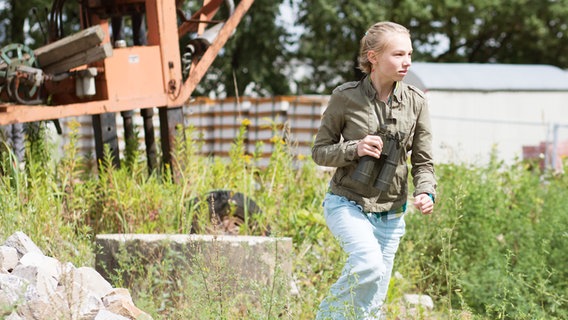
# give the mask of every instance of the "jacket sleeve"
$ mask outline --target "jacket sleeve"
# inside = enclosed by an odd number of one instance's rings
[[[426,101],[423,100],[418,114],[413,141],[411,157],[411,162],[412,168],[411,172],[415,189],[414,196],[424,193],[427,193],[435,196],[435,190],[437,185],[435,177],[434,168],[432,146],[432,136],[430,118],[428,107]]]
[[[344,141],[341,134],[345,124],[345,110],[348,108],[346,99],[339,93],[333,93],[327,107],[323,114],[320,126],[316,136],[312,150],[312,157],[315,163],[319,165],[333,167],[341,167],[350,164],[353,160],[358,159],[357,150],[357,144],[359,140]]]

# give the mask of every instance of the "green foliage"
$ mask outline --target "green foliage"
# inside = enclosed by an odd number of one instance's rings
[[[57,256],[63,260],[72,262],[76,264],[92,264],[93,260],[90,227],[75,216],[74,206],[67,202],[66,191],[68,184],[62,184],[56,172],[61,172],[61,168],[56,168],[49,158],[51,147],[42,126],[38,126],[36,131],[32,130],[26,137],[27,151],[25,169],[18,165],[12,153],[3,153],[1,161],[4,175],[0,175],[0,212],[2,212],[2,226],[0,230],[0,237],[4,239],[16,231],[21,231],[31,236],[40,248],[44,248],[44,254],[52,256]],[[77,208],[83,205],[77,201]]]
[[[346,257],[324,223],[321,205],[332,172],[319,170],[308,158],[293,155],[294,143],[285,139],[287,130],[275,126],[269,166],[261,166],[260,146],[253,154],[247,153],[244,140],[247,124],[246,119],[230,151],[230,159],[213,159],[199,154],[201,146],[194,138],[198,134],[189,127],[177,141],[173,167],[149,174],[139,154],[119,168],[112,167],[112,159],[107,156],[96,174],[89,168],[92,161],[77,155],[77,127],[73,126],[70,142],[57,162],[49,158],[50,143],[40,131],[33,141],[27,136],[29,146],[25,170],[15,166],[14,157],[8,152],[2,153],[0,183],[1,239],[19,230],[29,235],[47,255],[79,265],[94,266],[94,236],[99,233],[191,233],[196,220],[207,226],[211,219],[201,203],[195,204],[192,200],[212,190],[225,189],[236,190],[253,199],[262,209],[262,216],[249,216],[250,221],[240,226],[239,233],[257,235],[269,230],[272,235],[293,238],[293,277],[299,289],[299,295],[289,296],[273,287],[236,281],[234,286],[225,286],[230,269],[222,255],[202,256],[216,263],[207,267],[198,260],[189,268],[183,267],[183,257],[174,251],[159,253],[159,264],[148,264],[140,257],[126,250],[120,256],[120,268],[115,271],[112,279],[114,286],[125,286],[130,289],[137,305],[157,319],[313,319],[317,306],[341,271]],[[434,215],[423,216],[411,210],[407,215],[407,231],[396,258],[395,269],[402,277],[392,277],[388,310],[393,316],[400,315],[399,301],[404,293],[430,294],[436,304],[435,314],[441,319],[467,319],[469,315],[477,319],[568,319],[568,273],[564,265],[568,257],[565,249],[568,245],[567,223],[568,179],[566,175],[541,174],[522,162],[507,166],[496,159],[486,166],[441,165],[436,168],[440,186]],[[249,300],[241,294],[245,285],[253,289],[258,300]],[[181,274],[187,269],[200,272]]]
[[[0,2],[0,42],[5,45],[9,43],[18,43],[25,44],[33,48],[37,48],[48,43],[50,26],[48,20],[53,16],[51,12],[54,0],[29,0],[25,1],[17,0],[5,0]],[[62,24],[58,33],[58,37],[63,37],[79,30],[79,7],[76,2],[68,1],[61,1],[65,4],[61,7],[62,13],[57,17],[61,19]]]
[[[566,18],[568,1],[546,1],[478,0],[476,1],[418,1],[422,8],[421,13],[414,17],[406,15],[417,41],[417,49],[424,45],[430,49],[422,53],[425,59],[433,59],[437,61],[445,61],[519,63],[542,63],[566,67],[568,62],[567,58],[556,56],[566,50],[566,26],[559,22]],[[448,44],[445,50],[438,52],[430,45],[439,33],[447,36]]]
[[[307,93],[320,92],[323,84],[326,92],[330,92],[337,85],[348,80],[359,80],[356,75],[357,61],[360,40],[369,26],[374,22],[387,19],[389,10],[381,3],[386,1],[331,1],[310,0],[298,2],[300,13],[297,22],[305,28],[305,32],[300,37],[298,57],[312,69],[314,73],[300,83],[303,92]]]
[[[306,29],[300,39],[298,57],[315,72],[301,83],[303,93],[329,93],[338,84],[361,77],[355,70],[360,39],[368,27],[377,21],[386,20],[397,22],[408,27],[412,33],[414,52],[413,57],[414,61],[534,64],[549,64],[564,68],[568,67],[568,57],[564,54],[568,49],[568,30],[565,22],[568,15],[568,0],[548,1],[502,0],[447,0],[353,1],[308,0],[297,2],[300,9],[298,23]]]
[[[397,259],[402,273],[411,275],[417,290],[434,296],[435,300],[444,301],[446,310],[472,309],[476,314],[486,315],[484,319],[563,319],[567,317],[568,288],[564,263],[568,257],[564,249],[568,242],[568,237],[561,226],[568,222],[568,217],[560,207],[567,204],[566,176],[542,176],[521,162],[510,167],[495,161],[485,167],[469,167],[452,165],[442,166],[437,170],[441,185],[435,214],[429,218],[412,213],[408,217],[408,229]]]
[[[197,95],[231,96],[249,94],[268,96],[290,94],[290,81],[297,81],[299,93],[329,93],[335,86],[346,81],[359,79],[361,74],[356,68],[360,38],[371,24],[383,20],[391,20],[407,26],[412,32],[415,61],[535,64],[549,64],[564,68],[568,67],[568,45],[567,36],[568,0],[544,1],[509,0],[419,0],[381,1],[345,0],[337,1],[323,0],[287,1],[256,0],[221,51],[196,90]],[[0,40],[6,44],[12,42],[25,43],[34,49],[46,43],[36,19],[47,29],[48,11],[51,2],[47,0],[9,0],[0,10]],[[59,38],[79,30],[79,3],[65,1]],[[280,7],[284,3],[298,8],[298,15],[293,27],[302,34],[294,34],[279,22]],[[186,15],[199,9],[199,2],[184,1],[182,7]],[[301,79],[292,79],[295,65],[299,65],[308,74]],[[226,19],[227,11],[224,7],[217,15],[216,20]],[[179,46],[182,51],[192,35],[182,38]],[[31,14],[32,7],[37,8],[38,18]],[[31,29],[24,31],[24,25],[30,25]]]

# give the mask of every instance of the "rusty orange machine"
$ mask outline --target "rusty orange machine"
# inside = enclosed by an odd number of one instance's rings
[[[4,48],[0,54],[0,125],[58,119],[71,116],[92,115],[97,158],[102,158],[103,144],[109,144],[115,159],[118,160],[118,145],[116,131],[116,113],[121,112],[124,121],[125,137],[131,134],[132,110],[140,109],[143,117],[149,167],[155,166],[155,147],[152,120],[154,107],[158,107],[159,112],[162,152],[166,163],[171,161],[171,151],[177,126],[183,123],[182,107],[203,77],[219,52],[251,6],[254,0],[240,0],[236,8],[232,0],[203,0],[201,8],[189,16],[181,10],[182,0],[81,0],[80,5],[81,22],[83,31],[96,25],[103,33],[102,39],[97,52],[104,58],[80,66],[67,69],[68,63],[56,68],[39,58],[49,50],[49,45],[33,51],[22,45],[11,45]],[[111,21],[126,16],[145,17],[145,40],[127,47],[122,39],[113,39]],[[65,0],[53,0],[51,19],[57,20]],[[73,59],[80,61],[97,55],[92,50],[83,52]],[[214,20],[215,15],[223,7],[228,13],[225,20]],[[183,36],[191,38],[187,47],[180,51],[180,40]],[[53,27],[50,31],[51,41],[65,41],[67,38],[59,39]]]

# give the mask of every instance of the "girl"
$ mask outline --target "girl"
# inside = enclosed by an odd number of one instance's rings
[[[407,159],[409,155],[414,186],[414,206],[425,215],[433,212],[436,183],[433,166],[431,129],[427,104],[422,92],[402,82],[411,65],[412,45],[409,30],[398,24],[390,22],[379,22],[370,27],[360,42],[359,67],[366,75],[361,81],[344,83],[334,90],[323,116],[312,150],[312,157],[317,164],[336,168],[324,201],[324,213],[327,225],[348,256],[340,278],[332,286],[329,294],[320,304],[317,319],[381,319],[381,311],[388,289],[394,258],[401,238],[405,231],[404,215],[408,197],[408,174]]]

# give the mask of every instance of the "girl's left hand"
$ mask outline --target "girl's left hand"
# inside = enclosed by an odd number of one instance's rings
[[[434,204],[432,200],[428,194],[423,193],[416,196],[414,202],[414,206],[424,214],[431,214],[433,211]]]

